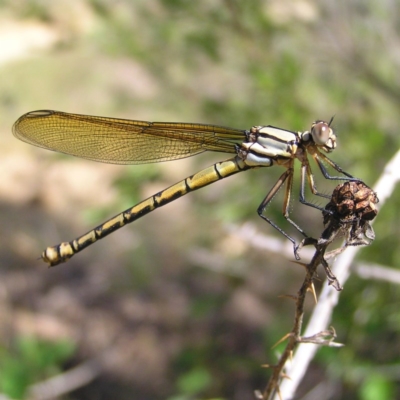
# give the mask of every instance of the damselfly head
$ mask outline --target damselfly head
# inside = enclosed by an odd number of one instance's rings
[[[332,151],[336,146],[336,136],[330,126],[330,123],[323,121],[317,121],[312,124],[311,129],[311,135],[314,142],[317,146],[321,146],[326,152]]]

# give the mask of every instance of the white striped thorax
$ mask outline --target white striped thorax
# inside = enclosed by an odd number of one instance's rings
[[[253,126],[246,134],[247,141],[236,147],[240,158],[250,167],[261,166],[271,166],[275,163],[282,165],[306,151],[306,148],[313,145],[321,148],[326,152],[331,152],[336,146],[336,136],[330,127],[330,123],[322,121],[317,121],[312,124],[310,131],[300,132],[294,132],[271,126]]]

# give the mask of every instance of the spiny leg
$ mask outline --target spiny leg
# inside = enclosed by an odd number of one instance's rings
[[[338,180],[359,181],[359,179],[353,177],[342,169],[340,166],[331,160],[317,149],[314,149],[314,151],[310,152],[320,169],[323,175],[326,179],[333,180]],[[302,204],[315,208],[321,211],[326,211],[324,207],[319,206],[309,202],[305,198],[305,177],[307,176],[308,183],[312,193],[315,195],[326,198],[330,198],[330,196],[321,193],[317,190],[311,168],[308,161],[307,156],[302,160],[301,175],[301,181],[300,194],[299,199]],[[324,161],[337,171],[344,174],[346,176],[331,176],[326,169],[322,161]]]
[[[349,174],[345,171],[337,164],[322,153],[317,149],[316,148],[316,152],[312,152],[312,156],[318,165],[325,179],[334,180],[360,181],[360,179],[356,178]],[[326,168],[323,163],[323,161],[324,161],[337,171],[346,176],[331,176],[328,172]]]
[[[308,181],[310,188],[313,194],[326,198],[330,198],[330,196],[321,193],[317,191],[315,184],[313,175],[311,169],[309,165],[308,160],[304,160],[301,169],[301,183],[299,197],[299,201],[303,204],[317,209],[323,211],[326,209],[310,202],[309,203],[305,198],[306,176]]]
[[[270,219],[263,214],[267,206],[288,178],[289,178],[286,188],[285,198],[283,210],[283,214],[286,219],[294,226],[305,236],[308,237],[303,230],[289,218],[289,212],[288,212],[291,190],[293,175],[293,161],[287,170],[283,173],[275,184],[268,193],[260,205],[257,210],[258,215],[272,226],[293,243],[294,253],[296,259],[299,260],[300,258],[297,252],[298,246],[294,238],[293,238],[283,230]]]
[[[304,204],[308,204],[306,205],[314,206],[313,205],[306,202],[303,203],[302,199],[303,200],[305,201],[305,176],[307,176],[307,178],[308,184],[312,193],[313,194],[322,197],[330,199],[331,196],[322,193],[317,190],[314,179],[314,175],[313,174],[307,157],[305,157],[302,162],[301,175],[301,184],[300,201]]]
[[[288,177],[283,205],[283,209],[282,213],[286,220],[296,228],[303,236],[308,237],[308,236],[300,226],[295,223],[289,216],[290,214],[289,210],[292,191],[293,177],[293,170],[292,168],[292,172]]]

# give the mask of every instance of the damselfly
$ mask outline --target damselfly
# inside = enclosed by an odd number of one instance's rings
[[[318,192],[308,159],[308,154],[314,159],[325,178],[335,180],[356,180],[325,155],[322,151],[329,153],[336,148],[336,136],[330,126],[332,122],[317,121],[312,124],[310,131],[295,132],[271,126],[254,126],[249,130],[242,130],[212,125],[187,123],[151,122],[81,115],[48,110],[40,110],[27,113],[19,118],[13,126],[13,132],[16,137],[30,144],[52,150],[100,162],[122,164],[139,164],[174,160],[191,156],[207,151],[230,153],[235,154],[232,158],[215,164],[192,175],[115,216],[87,233],[71,241],[46,248],[42,254],[43,260],[53,266],[68,260],[75,254],[107,235],[160,207],[173,201],[186,194],[234,174],[251,169],[276,165],[284,167],[285,171],[265,197],[257,209],[259,216],[265,220],[293,243],[295,257],[299,259],[296,241],[266,216],[264,212],[268,204],[280,188],[286,183],[286,188],[283,205],[283,216],[306,238],[306,232],[289,217],[289,204],[291,196],[295,158],[301,162],[300,203],[323,210],[318,206],[305,200],[305,187],[307,179],[312,194],[324,197],[331,197]],[[324,164],[328,164],[344,176],[330,176]]]

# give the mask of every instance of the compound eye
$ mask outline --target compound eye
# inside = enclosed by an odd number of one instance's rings
[[[316,145],[325,145],[331,137],[332,133],[332,130],[326,122],[320,121],[313,124],[311,131],[312,137]]]

